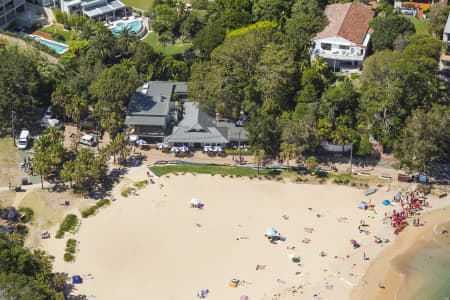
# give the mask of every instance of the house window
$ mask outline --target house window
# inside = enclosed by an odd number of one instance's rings
[[[361,56],[364,55],[364,49],[360,49],[360,54]]]
[[[345,50],[349,50],[350,48],[350,46],[343,45],[339,45],[339,49]]]
[[[321,43],[321,47],[323,50],[327,50],[330,51],[331,49],[331,44],[329,43]]]

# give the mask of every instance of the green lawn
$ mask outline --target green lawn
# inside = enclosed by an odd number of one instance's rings
[[[427,20],[422,19],[418,19],[412,16],[406,16],[414,25],[416,30],[416,34],[425,34],[429,35],[428,26],[429,28],[429,21]]]
[[[188,173],[211,174],[223,175],[244,176],[257,176],[258,172],[256,169],[244,167],[228,167],[224,166],[204,165],[169,165],[165,166],[151,166],[150,169],[151,171],[160,176],[167,174],[178,173]],[[260,169],[259,174],[262,175],[279,175],[280,172],[263,169]]]
[[[123,3],[127,6],[128,6],[144,10],[145,11],[149,11],[152,6],[152,0],[124,0]]]
[[[14,145],[13,146],[13,141],[11,137],[2,137],[0,140],[0,186],[8,186],[8,183],[15,184],[19,183],[20,177],[20,171],[17,165],[18,160],[19,162],[19,157],[16,149]]]
[[[153,47],[155,51],[159,52],[166,56],[168,56],[183,53],[191,47],[193,45],[190,43],[177,43],[173,45],[164,46],[158,42],[158,37],[157,33],[153,32],[150,32],[142,41],[149,44]]]
[[[71,41],[73,38],[74,31],[70,30],[71,31],[64,30],[63,26],[58,24],[54,24],[49,26],[41,28],[42,31],[47,32],[51,34],[53,34],[56,32],[62,35],[64,38],[66,42]]]

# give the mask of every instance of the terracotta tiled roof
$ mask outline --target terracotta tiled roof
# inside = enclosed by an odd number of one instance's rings
[[[356,44],[363,44],[364,40],[369,29],[369,24],[375,13],[366,5],[358,3],[346,3],[344,4],[336,4],[328,5],[325,10],[325,15],[329,18],[329,23],[323,31],[317,34],[316,39],[324,38],[334,36],[339,36],[348,40]]]

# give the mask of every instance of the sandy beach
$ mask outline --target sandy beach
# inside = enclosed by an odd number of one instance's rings
[[[314,299],[344,299],[348,298],[377,255],[393,243],[379,244],[374,243],[374,235],[394,241],[394,234],[388,223],[383,223],[384,213],[392,211],[392,207],[380,205],[383,199],[391,199],[394,192],[383,189],[368,197],[363,196],[362,190],[338,185],[311,185],[243,178],[228,178],[206,175],[172,175],[159,178],[133,196],[122,198],[120,192],[126,184],[146,179],[146,167],[131,168],[125,179],[113,191],[117,201],[94,217],[83,219],[79,233],[67,236],[64,240],[51,239],[43,241],[44,248],[55,257],[55,270],[85,276],[84,283],[76,286],[75,294],[82,294],[97,299],[196,299],[198,290],[209,289],[208,299],[239,299],[243,294],[252,299]],[[67,263],[62,260],[67,238],[75,238],[79,243],[75,263]],[[264,234],[271,225],[287,239],[277,244],[270,243]],[[359,201],[370,199],[375,205],[375,211],[358,209]],[[206,206],[201,210],[189,207],[193,197],[200,199]],[[362,219],[368,226],[369,234],[360,233],[357,228]],[[239,279],[241,283],[236,289],[228,286],[231,279]],[[290,253],[300,257],[300,263],[294,263],[289,257]],[[351,239],[357,240],[361,247],[353,250]],[[408,234],[401,233],[400,238]]]

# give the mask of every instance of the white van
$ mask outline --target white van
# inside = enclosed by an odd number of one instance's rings
[[[30,131],[26,129],[22,129],[20,133],[19,138],[17,144],[17,148],[22,150],[26,149],[29,145],[30,140],[31,136],[30,135]]]
[[[97,137],[96,135],[92,135],[88,134],[89,135],[85,135],[81,137],[80,138],[79,143],[82,144],[93,147],[97,144]]]

